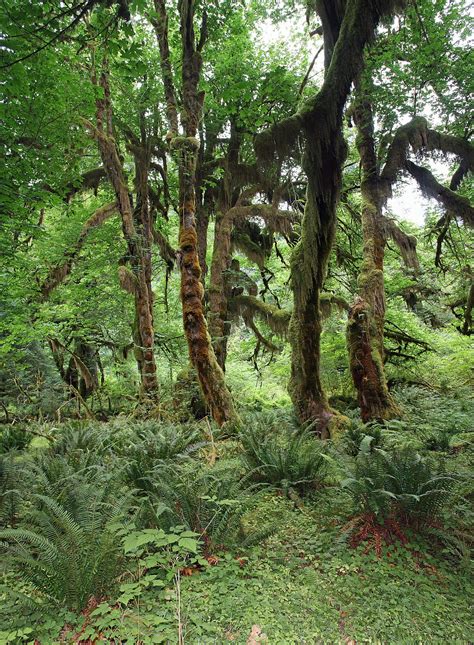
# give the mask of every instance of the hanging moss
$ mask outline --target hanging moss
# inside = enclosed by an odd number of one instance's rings
[[[257,158],[262,165],[268,165],[273,162],[276,156],[283,159],[290,155],[295,149],[298,138],[301,132],[302,126],[301,118],[298,113],[277,123],[270,128],[256,135],[254,142],[254,146]]]
[[[320,308],[323,318],[327,318],[331,315],[335,308],[341,312],[347,312],[349,309],[349,305],[347,301],[343,298],[339,296],[333,294],[327,293],[320,293]]]
[[[138,286],[138,281],[136,275],[128,268],[122,265],[118,269],[118,275],[121,288],[133,295],[136,293]]]
[[[200,144],[199,140],[195,137],[185,136],[175,136],[170,142],[170,146],[173,150],[180,151],[193,155],[199,150]]]
[[[240,221],[235,225],[231,235],[231,254],[237,249],[242,252],[250,261],[255,262],[260,269],[263,269],[265,261],[270,257],[273,247],[273,243],[274,239],[272,230],[275,226],[277,217],[270,224],[271,228],[263,229],[254,221],[246,220]]]
[[[265,267],[265,262],[268,258],[268,253],[266,249],[261,247],[254,241],[253,241],[249,235],[240,231],[235,231],[232,233],[231,244],[231,252],[239,251],[244,255],[252,262],[256,264],[261,270]]]
[[[406,168],[417,181],[423,193],[428,197],[436,199],[444,205],[448,211],[461,218],[466,225],[474,227],[474,208],[466,197],[463,196],[438,183],[430,171],[412,162],[407,160],[405,164]]]
[[[398,225],[392,220],[384,217],[382,221],[382,226],[386,236],[394,241],[399,249],[406,267],[411,268],[417,271],[419,268],[419,263],[416,250],[417,248],[417,238],[402,231]]]
[[[455,213],[464,220],[467,225],[474,226],[474,210],[467,199],[458,195],[451,190],[439,184],[430,171],[415,164],[408,159],[410,147],[416,153],[424,149],[428,151],[438,150],[446,154],[451,153],[459,156],[467,168],[474,171],[474,146],[464,139],[450,135],[445,135],[429,129],[427,121],[422,117],[415,117],[412,121],[400,127],[396,132],[387,154],[387,160],[381,175],[381,182],[384,198],[388,199],[392,194],[392,186],[396,181],[398,174],[401,170],[407,170],[418,182],[422,191],[428,196],[436,199],[445,205],[447,209]]]

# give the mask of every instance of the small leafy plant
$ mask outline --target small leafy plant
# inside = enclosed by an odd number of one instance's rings
[[[131,639],[135,642],[174,642],[180,625],[175,612],[170,610],[178,604],[181,576],[189,575],[208,565],[207,561],[200,555],[201,543],[197,534],[179,526],[167,532],[160,529],[147,529],[125,528],[121,531],[123,552],[127,563],[128,573],[119,586],[119,595],[94,605],[88,615],[89,621],[83,628],[79,634],[81,641],[107,638],[114,642]],[[175,601],[170,607],[170,599]]]

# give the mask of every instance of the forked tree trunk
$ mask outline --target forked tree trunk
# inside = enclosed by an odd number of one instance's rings
[[[292,348],[291,376],[289,390],[295,409],[301,422],[317,421],[317,427],[322,437],[328,437],[329,425],[334,412],[329,405],[320,379],[320,344],[322,329],[322,315],[320,307],[320,296],[326,275],[329,258],[335,235],[336,207],[340,189],[343,163],[346,156],[346,148],[340,129],[335,128],[326,140],[316,126],[306,130],[307,149],[305,153],[304,168],[308,177],[306,204],[302,225],[302,237],[293,254],[291,262],[291,278],[294,306],[289,328],[289,337]]]
[[[321,0],[317,0],[315,6],[322,22],[325,54],[325,84],[333,94],[332,100],[321,101],[320,114],[309,114],[303,123],[303,131],[306,143],[303,166],[308,179],[305,208],[302,224],[302,236],[292,256],[291,265],[291,282],[294,306],[289,328],[289,337],[292,349],[291,373],[289,391],[297,414],[301,422],[314,421],[321,437],[329,437],[329,425],[334,413],[330,407],[320,377],[322,318],[320,299],[336,230],[336,210],[342,179],[342,168],[347,152],[342,133],[342,110],[350,89],[350,82],[342,83],[341,88],[331,88],[328,82],[329,70],[344,15],[344,3]],[[355,64],[353,74],[358,70]],[[322,97],[321,91],[316,100]]]
[[[342,131],[344,106],[354,82],[361,71],[365,46],[374,36],[377,25],[382,15],[390,13],[398,2],[391,0],[383,2],[316,0],[315,6],[322,22],[325,50],[325,80],[319,93],[305,104],[296,115],[273,127],[273,141],[282,148],[281,139],[288,145],[300,131],[305,135],[305,153],[304,168],[308,178],[307,199],[302,226],[302,238],[295,250],[292,260],[292,283],[294,306],[289,332],[292,348],[292,368],[289,391],[300,420],[316,420],[318,429],[322,437],[329,435],[331,419],[334,413],[329,406],[320,381],[320,339],[322,327],[320,307],[320,294],[326,274],[329,257],[335,233],[337,203],[341,184],[342,168],[347,153]]]
[[[359,152],[361,164],[361,187],[362,205],[361,214],[363,241],[363,262],[358,280],[359,286],[359,295],[349,312],[347,332],[347,339],[351,374],[357,391],[362,420],[366,422],[373,419],[389,419],[398,415],[399,411],[388,390],[384,367],[384,332],[385,310],[384,269],[384,254],[386,242],[382,213],[383,196],[381,190],[375,147],[373,127],[373,116],[370,103],[361,98],[357,103],[353,111],[353,118],[358,130],[356,142]]]

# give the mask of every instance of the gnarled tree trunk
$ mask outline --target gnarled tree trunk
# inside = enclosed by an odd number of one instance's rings
[[[119,275],[123,287],[134,295],[136,318],[134,334],[134,340],[137,359],[140,369],[142,390],[145,395],[156,398],[158,386],[154,353],[153,298],[151,287],[151,270],[150,255],[151,231],[149,219],[147,195],[142,187],[147,184],[147,165],[138,164],[137,188],[139,188],[137,209],[133,213],[125,175],[122,164],[113,135],[112,120],[112,111],[107,71],[104,67],[99,82],[93,77],[93,84],[99,84],[103,91],[103,98],[96,99],[96,127],[87,124],[97,140],[101,159],[110,182],[114,190],[122,222],[122,229],[128,248],[128,257],[132,270],[122,266]]]
[[[361,189],[362,203],[361,216],[363,240],[363,261],[358,281],[359,285],[359,296],[349,311],[347,338],[351,374],[357,391],[362,420],[367,421],[373,419],[390,419],[400,413],[388,390],[384,368],[384,332],[385,310],[384,269],[384,255],[386,240],[382,210],[383,195],[381,191],[374,140],[372,108],[361,96],[353,110],[353,117],[358,130],[356,142],[359,151],[361,164]]]
[[[179,241],[179,261],[181,273],[181,296],[183,311],[183,324],[191,361],[196,370],[203,393],[212,415],[219,425],[238,419],[230,393],[225,382],[224,374],[215,357],[207,327],[203,305],[203,290],[196,223],[196,166],[200,142],[197,138],[198,126],[201,118],[204,94],[198,91],[202,63],[201,50],[206,39],[205,20],[202,27],[198,47],[195,42],[194,21],[194,0],[182,0],[179,4],[181,24],[182,50],[182,101],[181,120],[184,136],[178,136],[178,121],[174,86],[172,81],[168,41],[168,20],[164,0],[155,0],[155,7],[158,17],[154,24],[159,43],[165,95],[167,102],[167,113],[170,131],[168,137],[178,163],[179,173],[179,214],[180,218]]]

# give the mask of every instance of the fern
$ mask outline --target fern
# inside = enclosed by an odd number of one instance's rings
[[[32,435],[26,431],[22,426],[11,426],[1,429],[0,430],[0,455],[5,454],[12,450],[25,450],[31,441]]]
[[[20,475],[16,451],[11,451],[5,455],[0,455],[0,525],[10,525],[14,523],[18,513],[21,500],[19,489],[20,483]]]
[[[264,437],[253,429],[241,437],[245,452],[244,461],[251,476],[257,481],[288,492],[293,489],[303,494],[314,488],[317,484],[322,482],[327,474],[329,458],[325,455],[313,436],[307,431],[301,431],[289,433],[279,432]]]
[[[358,454],[361,443],[367,435],[368,436],[372,437],[371,444],[372,448],[382,446],[382,426],[379,424],[374,422],[363,424],[353,420],[343,436],[342,441],[343,446],[346,453],[354,457]]]
[[[393,517],[403,524],[420,527],[436,521],[447,502],[455,479],[454,475],[436,471],[430,461],[408,448],[391,452],[377,448],[370,450],[370,441],[366,441],[361,447],[355,462],[353,475],[345,479],[341,484],[351,495],[357,512],[364,514],[373,514],[381,523],[389,517]]]
[[[109,443],[100,431],[100,426],[93,425],[89,423],[79,422],[70,422],[65,424],[60,435],[50,449],[50,453],[59,455],[68,456],[71,460],[76,456],[82,460],[86,454],[91,459],[97,460],[110,452],[110,448]]]
[[[207,444],[202,440],[200,431],[196,427],[178,426],[170,424],[159,424],[155,422],[144,422],[135,429],[135,435],[138,439],[126,450],[126,463],[124,471],[124,477],[127,484],[132,488],[144,494],[152,492],[155,472],[158,467],[163,466],[170,461],[181,461],[187,459]]]
[[[6,562],[35,592],[75,610],[81,610],[91,596],[100,597],[112,587],[122,565],[122,553],[116,533],[117,522],[124,522],[127,506],[127,499],[119,505],[112,504],[101,489],[97,489],[95,495],[78,496],[82,501],[82,506],[76,509],[75,515],[53,498],[43,495],[34,495],[31,500],[31,506],[20,528],[0,530],[0,548]]]
[[[250,488],[246,478],[240,478],[239,462],[218,462],[211,468],[197,462],[192,462],[179,465],[170,465],[158,471],[154,487],[154,499],[157,521],[160,527],[167,530],[176,525],[181,525],[203,536],[204,541],[208,549],[215,548],[220,545],[231,545],[245,540],[248,545],[252,538],[243,534],[241,523],[242,516],[255,502],[255,497],[249,496]]]

